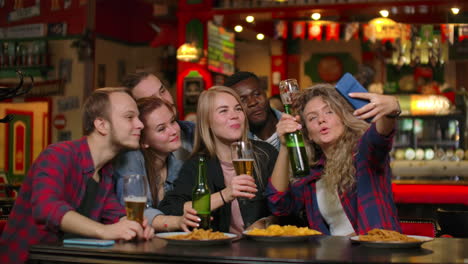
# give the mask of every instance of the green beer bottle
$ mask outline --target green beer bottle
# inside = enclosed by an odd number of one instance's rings
[[[302,132],[299,130],[292,133],[285,134],[286,144],[288,151],[289,157],[292,170],[294,176],[299,177],[308,176],[310,169],[308,159],[304,143]],[[299,88],[296,79],[288,79],[280,82],[281,98],[285,109],[285,113],[292,115],[295,115],[292,112],[292,105],[293,95],[299,91]]]
[[[201,220],[199,228],[207,230],[210,229],[210,202],[211,196],[210,191],[207,184],[206,167],[206,157],[204,154],[200,154],[199,157],[198,172],[196,184],[193,189],[192,194],[192,204],[193,208],[197,211],[197,215]]]

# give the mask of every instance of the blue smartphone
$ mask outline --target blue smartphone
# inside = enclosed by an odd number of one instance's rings
[[[369,103],[369,101],[364,99],[353,98],[348,95],[349,93],[356,92],[363,92],[367,93],[368,91],[349,73],[345,73],[342,77],[336,84],[336,88],[339,93],[352,105],[354,109],[358,109]]]
[[[115,244],[115,241],[113,240],[106,240],[87,238],[72,238],[70,239],[64,239],[63,241],[64,245],[68,244],[79,245],[98,246],[110,246]]]

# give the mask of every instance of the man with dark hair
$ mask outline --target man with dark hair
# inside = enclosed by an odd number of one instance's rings
[[[175,113],[177,110],[171,95],[159,78],[152,74],[147,72],[131,73],[125,77],[123,83],[131,92],[133,97],[137,100],[144,97],[155,96],[163,99],[174,106]],[[185,121],[177,120],[181,130],[180,130],[182,145],[178,150],[172,153],[167,159],[168,166],[166,179],[163,180],[165,193],[173,189],[173,185],[185,160],[187,159],[192,150],[195,124],[191,122]],[[116,158],[114,162],[115,173],[114,177],[116,182],[116,192],[118,200],[123,204],[123,176],[130,174],[141,174],[146,175],[145,160],[140,150],[124,152]],[[155,204],[145,209],[145,215],[151,224],[156,225],[153,221],[159,215],[164,214],[156,209],[158,201],[154,201]]]
[[[256,140],[260,140],[269,143],[279,150],[280,142],[276,132],[276,125],[281,117],[281,112],[273,108],[271,108],[266,94],[265,88],[261,86],[259,78],[254,74],[250,72],[238,72],[226,78],[224,85],[233,88],[239,95],[249,121],[249,126],[250,130],[249,134],[249,138]]]
[[[35,160],[28,172],[0,240],[0,263],[23,263],[27,261],[30,246],[40,243],[61,241],[64,237],[87,237],[116,240],[129,240],[136,237],[150,239],[155,231],[145,220],[142,227],[139,223],[125,219],[125,208],[116,200],[112,176],[113,172],[110,162],[122,149],[135,149],[139,147],[140,130],[144,127],[138,117],[138,110],[135,102],[125,88],[104,88],[94,91],[84,104],[83,123],[85,136],[78,140],[61,142],[48,146]]]
[[[174,106],[174,109],[177,114],[177,109],[172,96],[163,82],[157,77],[155,75],[148,72],[139,72],[137,73],[131,73],[124,77],[123,85],[130,90],[131,93],[135,100],[145,97],[155,96],[167,101]],[[193,122],[178,120],[177,121],[181,129],[181,133],[182,147],[175,154],[178,159],[184,159],[191,153],[193,145],[194,131],[195,124]]]
[[[170,93],[164,83],[157,77],[155,75],[148,72],[138,72],[136,73],[131,73],[124,77],[122,84],[126,88],[130,89],[132,96],[137,100],[144,97],[156,96],[165,100],[171,104],[175,106],[174,101]]]

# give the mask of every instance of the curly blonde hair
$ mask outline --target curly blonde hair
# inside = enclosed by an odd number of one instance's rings
[[[326,189],[333,192],[337,190],[342,193],[351,190],[355,183],[355,174],[356,170],[353,163],[357,144],[360,138],[369,127],[369,124],[362,120],[356,118],[353,114],[353,109],[348,103],[336,90],[331,84],[318,84],[302,91],[294,101],[293,109],[301,116],[302,130],[308,148],[309,160],[311,164],[316,164],[323,154],[323,152],[319,145],[312,141],[309,136],[305,122],[304,109],[308,102],[315,97],[320,97],[338,116],[345,127],[343,133],[331,149],[329,156],[326,157],[326,161],[322,177]]]

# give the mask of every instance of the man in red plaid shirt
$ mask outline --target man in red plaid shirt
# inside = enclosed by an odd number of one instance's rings
[[[113,171],[109,162],[122,150],[138,148],[140,135],[143,124],[138,118],[138,107],[126,89],[122,88],[105,88],[97,90],[89,97],[84,105],[83,124],[85,136],[78,140],[62,142],[50,145],[41,153],[32,165],[23,184],[0,240],[0,263],[23,263],[27,260],[30,246],[40,243],[55,242],[60,241],[65,236],[120,240],[129,240],[135,237],[149,239],[155,232],[146,221],[141,225],[125,218],[125,210],[116,199],[112,177]]]

